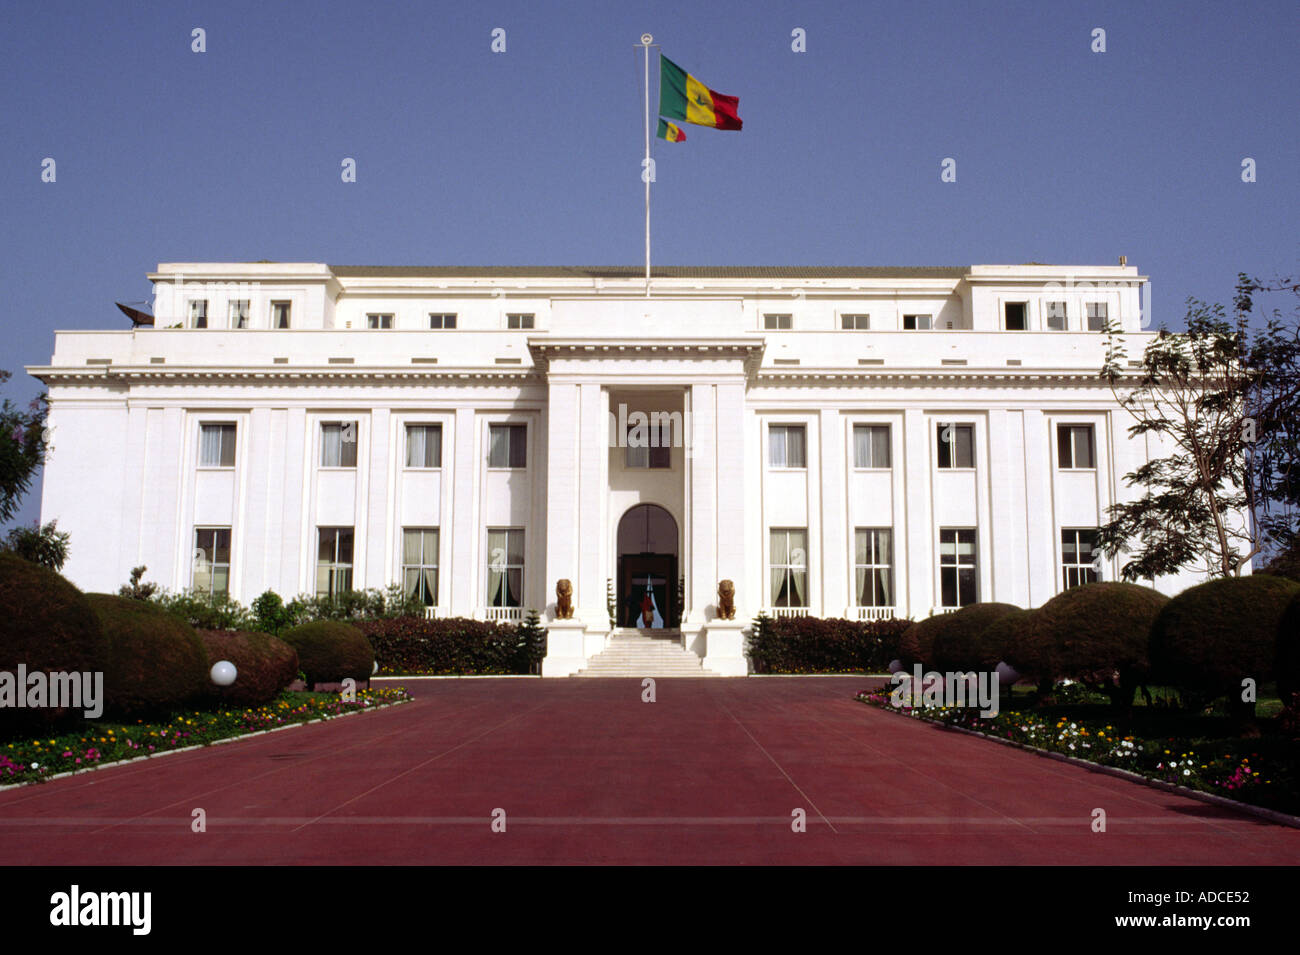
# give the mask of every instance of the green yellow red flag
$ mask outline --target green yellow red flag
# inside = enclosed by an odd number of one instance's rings
[[[708,126],[725,130],[741,130],[742,122],[738,115],[738,97],[724,95],[710,89],[696,78],[661,54],[660,115],[697,125]]]
[[[685,133],[676,124],[660,118],[659,120],[657,136],[671,142],[680,142],[685,141],[686,137]]]

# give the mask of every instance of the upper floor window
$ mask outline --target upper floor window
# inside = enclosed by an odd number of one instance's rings
[[[194,328],[208,328],[207,313],[208,301],[204,299],[189,300],[189,327]]]
[[[195,528],[192,576],[192,588],[202,593],[217,596],[229,594],[231,528],[227,527]]]
[[[764,328],[767,330],[792,330],[792,314],[764,314]]]
[[[357,467],[357,423],[353,421],[321,423],[321,450],[320,467]]]
[[[1066,303],[1062,301],[1048,301],[1046,305],[1046,322],[1048,330],[1067,330],[1067,322]]]
[[[870,316],[867,314],[841,314],[841,330],[868,330],[870,326]]]
[[[1097,549],[1098,531],[1094,529],[1063,529],[1061,533],[1063,589],[1098,581],[1098,575],[1096,562],[1099,556]]]
[[[1089,331],[1103,331],[1108,319],[1108,308],[1107,303],[1097,302],[1089,302],[1087,305],[1087,325]]]
[[[507,328],[514,330],[522,330],[533,329],[535,326],[535,315],[531,313],[512,313],[507,315]]]
[[[489,441],[488,468],[519,469],[526,467],[526,425],[492,424],[489,428]]]
[[[806,433],[804,425],[778,425],[774,424],[769,426],[769,465],[775,468],[806,468]]]
[[[1058,460],[1060,469],[1095,469],[1095,452],[1094,429],[1093,425],[1058,425]]]
[[[199,464],[203,467],[233,467],[235,463],[236,433],[236,425],[228,423],[200,424],[200,447]]]
[[[291,303],[287,301],[273,301],[271,305],[272,320],[271,327],[275,329],[286,329],[290,328],[290,319]]]
[[[367,324],[369,329],[393,329],[394,314],[367,314]]]
[[[860,469],[889,469],[891,464],[890,425],[853,425],[854,450],[854,467]]]
[[[669,426],[647,427],[634,426],[629,422],[628,431],[625,437],[625,467],[629,469],[671,469],[671,438]]]
[[[937,426],[938,448],[938,467],[944,469],[975,468],[974,448],[974,426],[969,424],[958,424],[939,422]]]
[[[775,528],[770,531],[770,552],[769,563],[772,606],[781,607],[808,607],[806,528]]]
[[[455,329],[457,326],[457,315],[453,313],[429,313],[429,329]]]
[[[233,329],[245,329],[249,327],[250,309],[250,302],[247,298],[240,300],[230,300],[229,305],[229,327]]]
[[[1004,307],[1004,326],[1005,330],[1023,331],[1027,329],[1027,302],[1005,302]]]
[[[932,315],[928,314],[903,315],[903,330],[930,330],[932,327]]]
[[[407,443],[406,468],[440,468],[442,464],[442,428],[440,424],[406,426]]]

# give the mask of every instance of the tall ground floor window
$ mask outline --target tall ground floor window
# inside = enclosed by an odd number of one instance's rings
[[[320,527],[318,531],[318,551],[316,596],[335,597],[352,589],[354,531],[353,527]]]
[[[1096,552],[1098,533],[1097,529],[1063,529],[1061,533],[1063,589],[1067,589],[1084,584],[1098,581],[1098,576],[1094,562],[1098,556]]]
[[[214,528],[195,528],[192,586],[194,590],[214,596],[226,596],[229,592],[231,528],[227,527]]]
[[[770,580],[772,607],[808,607],[807,564],[807,539],[806,528],[775,528],[770,531]]]
[[[941,605],[945,608],[963,607],[978,601],[976,538],[976,529],[942,528],[940,532],[940,569]]]
[[[892,531],[888,528],[856,528],[855,533],[855,591],[857,605],[865,607],[894,607],[894,591],[892,553]]]
[[[426,606],[436,606],[438,598],[438,570],[439,530],[435,528],[403,528],[403,552],[402,565],[403,585],[405,593],[418,599]]]
[[[520,528],[489,528],[487,534],[487,605],[491,607],[522,607],[524,563],[524,531]]]

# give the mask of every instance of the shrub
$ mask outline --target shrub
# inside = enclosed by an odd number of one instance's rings
[[[340,682],[344,679],[368,680],[372,675],[376,655],[365,635],[356,626],[336,621],[313,621],[290,629],[281,634],[281,639],[297,651],[300,666],[308,684]]]
[[[1300,694],[1300,593],[1290,601],[1281,619],[1276,639],[1275,668],[1279,696],[1285,701],[1290,701],[1295,694]]]
[[[17,526],[11,529],[1,545],[0,550],[11,552],[21,558],[56,571],[60,570],[66,561],[68,554],[70,534],[57,531],[57,521],[52,521],[42,527],[37,520],[32,526]]]
[[[260,632],[199,630],[198,635],[207,654],[209,676],[205,683],[204,697],[223,703],[241,706],[257,706],[272,700],[295,680],[299,671],[298,655],[292,646],[274,636]],[[220,687],[210,681],[210,667],[222,659],[236,666],[236,681],[230,686]]]
[[[1054,648],[1044,637],[1038,623],[1037,610],[1016,610],[1000,617],[990,624],[981,639],[991,647],[996,647],[1000,662],[1005,662],[1022,676],[1036,681],[1043,692],[1050,689],[1060,671]]]
[[[254,628],[254,619],[249,611],[226,594],[214,594],[192,590],[175,593],[164,592],[154,595],[151,599],[154,604],[198,629],[227,630],[249,630]]]
[[[1001,660],[1002,646],[984,640],[984,634],[993,623],[1013,612],[1019,612],[1021,608],[1006,603],[988,602],[969,605],[949,614],[937,615],[931,619],[937,621],[933,626],[929,662],[938,670],[947,672],[992,671]]]
[[[1282,578],[1263,575],[1214,579],[1184,591],[1165,604],[1151,630],[1150,657],[1154,678],[1193,691],[1201,691],[1212,697],[1227,696],[1230,712],[1239,719],[1252,718],[1255,704],[1241,701],[1241,681],[1250,677],[1259,685],[1273,679],[1279,628],[1290,604],[1300,592],[1300,584]]]
[[[901,635],[899,647],[899,659],[905,668],[911,669],[915,664],[930,665],[933,659],[933,641],[941,626],[942,620],[946,614],[937,614],[914,623]]]
[[[545,650],[545,631],[539,627],[541,635],[529,634],[526,628],[465,618],[445,618],[401,617],[366,621],[357,625],[374,647],[380,675],[457,674],[527,674],[540,662]]]
[[[1168,601],[1167,597],[1146,586],[1123,582],[1098,582],[1067,589],[1039,608],[1037,625],[1042,639],[1050,644],[1058,665],[1056,674],[1098,687],[1110,695],[1116,705],[1126,706],[1131,703],[1134,689],[1149,678],[1148,644],[1152,625]]]
[[[119,596],[140,600],[150,600],[158,590],[158,585],[154,583],[141,583],[143,576],[148,568],[144,565],[132,568],[129,583],[121,586],[118,592]]]
[[[18,664],[25,664],[29,672],[104,672],[108,663],[109,647],[97,617],[80,591],[56,572],[7,553],[0,553],[0,670],[16,674]],[[0,707],[0,733],[13,736],[28,726],[46,724],[68,714],[58,710],[17,709]]]
[[[841,618],[796,617],[772,618],[760,615],[751,628],[748,646],[748,654],[755,673],[883,672],[898,653],[899,638],[911,623],[907,620],[854,621]]]
[[[125,715],[161,711],[181,706],[201,695],[208,679],[207,657],[200,639],[187,623],[152,603],[108,594],[88,594],[87,600],[98,618],[109,644],[108,664],[105,671],[106,706],[114,712]]]
[[[293,624],[294,611],[285,606],[280,596],[273,591],[268,589],[253,601],[252,610],[258,630],[276,635],[283,629]]]

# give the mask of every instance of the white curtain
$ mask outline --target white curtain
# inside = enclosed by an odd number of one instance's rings
[[[222,434],[222,428],[218,426],[203,426],[201,430],[201,464],[205,466],[221,466]]]
[[[489,427],[489,466],[495,468],[504,468],[510,465],[508,454],[509,444],[509,430],[504,427]]]
[[[342,440],[341,426],[336,424],[327,424],[322,427],[322,466],[331,467],[341,466],[342,461]]]
[[[426,439],[427,431],[424,427],[410,426],[407,429],[407,442],[408,446],[407,467],[426,467]]]

